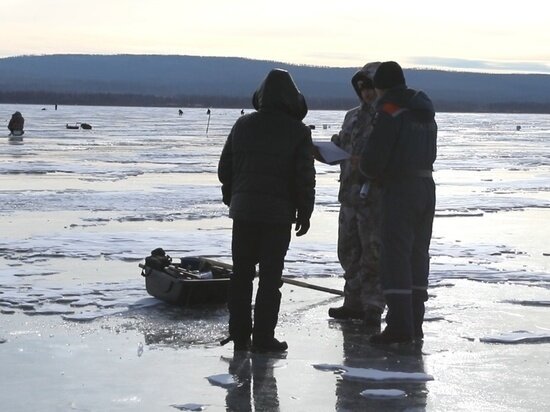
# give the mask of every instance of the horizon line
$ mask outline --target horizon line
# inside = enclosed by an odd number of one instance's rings
[[[506,63],[490,61],[471,60],[461,59],[447,59],[431,57],[431,58],[413,58],[411,64],[401,64],[404,70],[438,71],[462,73],[493,74],[543,75],[550,75],[550,67],[542,69],[540,63],[526,63],[537,66],[538,70],[517,69],[518,63]],[[190,54],[185,54],[141,53],[82,53],[55,53],[33,54],[5,55],[0,55],[0,60],[30,57],[73,56],[97,56],[104,57],[127,56],[172,57],[223,58],[238,59],[261,62],[268,62],[301,67],[306,67],[326,69],[358,69],[358,66],[343,66],[339,65],[335,66],[288,62],[280,60],[264,59],[239,56],[204,55]],[[430,60],[439,60],[439,64],[429,63]],[[506,69],[505,65],[511,65],[512,67]],[[482,67],[467,67],[476,65]],[[454,64],[444,64],[444,62],[448,63],[453,62]],[[496,65],[502,65],[499,67],[493,67]],[[543,63],[542,66],[549,66]]]

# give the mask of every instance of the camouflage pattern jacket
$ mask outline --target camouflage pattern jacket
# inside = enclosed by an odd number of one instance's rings
[[[351,158],[342,162],[340,165],[341,170],[340,175],[340,186],[338,199],[341,204],[348,206],[358,206],[366,204],[366,200],[360,196],[361,187],[366,182],[366,178],[362,175],[359,169],[359,159],[368,138],[373,130],[372,121],[375,114],[374,108],[368,104],[362,104],[362,105],[350,110],[346,113],[342,127],[339,134],[333,135],[331,139],[334,144],[351,154]]]

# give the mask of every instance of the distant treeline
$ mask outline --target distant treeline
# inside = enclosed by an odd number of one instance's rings
[[[38,91],[16,91],[0,92],[0,103],[36,104],[41,105],[79,105],[102,106],[167,107],[207,107],[248,109],[252,107],[251,97],[227,96],[184,95],[180,96],[159,96],[139,94],[109,93],[57,93]],[[436,111],[441,112],[482,113],[533,113],[550,114],[550,103],[511,102],[507,103],[500,102],[494,103],[480,103],[449,101],[438,101],[434,99]],[[358,101],[354,98],[310,98],[306,96],[308,107],[313,110],[347,110],[357,105]]]

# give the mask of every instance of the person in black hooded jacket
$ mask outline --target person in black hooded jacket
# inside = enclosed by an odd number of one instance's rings
[[[229,316],[229,340],[233,340],[235,350],[248,350],[252,336],[252,350],[260,352],[281,352],[287,349],[287,342],[280,342],[274,336],[280,306],[283,266],[291,235],[291,226],[294,222],[297,236],[304,235],[309,229],[315,194],[315,171],[313,163],[313,148],[310,129],[301,121],[307,113],[307,105],[289,73],[279,68],[269,72],[253,96],[255,112],[241,116],[234,125],[223,148],[218,167],[218,176],[222,186],[223,202],[230,207],[229,215],[233,220],[232,243],[233,272],[228,301]],[[255,301],[253,327],[251,305],[256,264],[259,264],[259,285]]]
[[[372,133],[364,149],[360,164],[361,171],[369,178],[377,181],[382,187],[382,208],[380,270],[381,283],[387,306],[386,327],[383,332],[371,337],[371,343],[385,344],[414,341],[424,338],[422,329],[429,274],[429,251],[435,207],[435,186],[432,176],[432,170],[436,155],[437,126],[432,102],[424,92],[407,88],[402,68],[395,62],[383,62],[374,74],[374,84],[378,97]]]
[[[24,125],[24,119],[22,115],[19,111],[16,111],[12,116],[9,122],[8,127],[10,134],[17,135],[21,135],[25,132],[23,131]]]

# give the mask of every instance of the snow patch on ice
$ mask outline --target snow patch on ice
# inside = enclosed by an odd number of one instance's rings
[[[188,403],[186,404],[180,404],[182,405],[175,404],[169,405],[175,408],[184,411],[204,411],[207,405],[198,404],[192,403]]]
[[[518,344],[521,343],[550,343],[550,333],[537,333],[526,331],[514,331],[512,332],[504,333],[497,335],[480,338],[480,341],[486,343]]]
[[[342,378],[350,380],[388,381],[397,382],[424,382],[434,380],[433,376],[422,372],[385,371],[369,368],[356,368],[334,364],[314,364],[313,367],[319,370],[330,371],[334,371],[342,374]]]
[[[81,313],[76,314],[62,315],[62,318],[65,320],[80,322],[92,321],[99,318],[110,316],[121,313],[126,312],[126,309],[104,309],[106,310],[89,311],[85,311]]]
[[[230,388],[234,387],[238,385],[238,383],[233,376],[234,375],[228,374],[219,374],[217,375],[213,375],[206,378],[212,385],[219,386],[226,388]]]
[[[406,392],[396,389],[368,389],[361,392],[360,391],[360,395],[366,398],[371,398],[384,399],[389,398],[393,399],[398,398],[403,398],[407,396]]]
[[[50,315],[69,314],[73,314],[74,310],[67,307],[67,306],[61,304],[57,304],[48,304],[38,307],[34,308],[34,310],[25,312],[26,314],[31,315],[39,314],[44,315]]]
[[[520,305],[525,306],[550,306],[550,300],[504,300],[503,303],[508,303]]]
[[[13,314],[15,310],[21,310],[28,315],[63,315],[62,319],[74,321],[88,321],[103,317],[162,304],[160,300],[150,297],[147,293],[140,279],[133,282],[115,283],[98,283],[66,288],[54,287],[47,288],[26,284],[15,286],[0,285],[0,305],[3,314]]]

